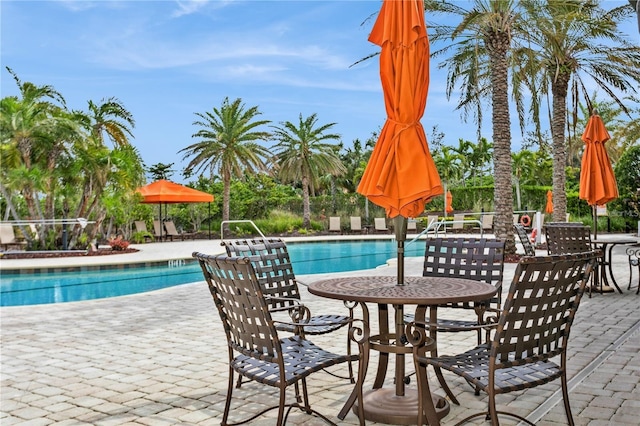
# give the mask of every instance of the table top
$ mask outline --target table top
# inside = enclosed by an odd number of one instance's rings
[[[366,276],[364,277],[346,277],[323,280],[309,284],[309,292],[315,295],[328,298],[358,302],[368,302],[386,304],[406,304],[429,305],[444,304],[448,303],[486,300],[495,294],[497,290],[495,286],[480,281],[458,278],[434,277],[405,277],[405,285],[398,285],[396,276]]]
[[[636,244],[640,242],[639,239],[635,238],[609,238],[605,237],[603,238],[599,237],[590,241],[594,244]]]

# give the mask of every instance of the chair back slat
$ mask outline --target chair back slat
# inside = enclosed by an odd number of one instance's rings
[[[233,349],[248,356],[257,357],[271,362],[281,351],[280,345],[276,330],[263,294],[250,260],[244,257],[212,256],[194,252],[193,256],[198,260],[220,316],[227,338],[229,346]]]
[[[565,352],[571,325],[590,274],[596,259],[596,252],[590,252],[568,255],[528,257],[523,258],[518,265],[492,342],[492,357],[495,357],[495,369],[504,368],[537,360],[546,360]]]
[[[590,228],[580,223],[569,223],[557,222],[544,225],[548,254],[553,255],[579,253],[586,252],[592,250]]]
[[[264,295],[268,298],[273,297],[293,299],[300,299],[299,289],[286,245],[284,241],[278,238],[229,241],[221,242],[230,257],[246,257],[251,261]],[[292,305],[293,301],[276,300],[271,299],[272,308],[284,307]]]
[[[530,241],[525,228],[522,224],[513,224],[514,228],[519,238],[522,245],[523,245],[524,251],[526,256],[536,256],[535,247],[531,241]]]
[[[471,279],[491,284],[500,288],[503,280],[505,242],[500,239],[453,237],[445,238],[430,238],[426,240],[425,257],[423,267],[423,276],[448,277]],[[491,303],[500,303],[501,297],[499,290],[496,295],[491,299]],[[468,302],[464,304],[453,304],[452,306],[472,307]]]

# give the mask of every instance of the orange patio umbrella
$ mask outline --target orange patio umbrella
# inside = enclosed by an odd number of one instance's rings
[[[160,213],[159,218],[162,223],[162,205],[181,203],[198,203],[213,202],[214,198],[213,195],[200,191],[166,180],[161,179],[145,186],[139,188],[135,191],[139,193],[143,196],[142,203],[153,204],[159,204],[160,208]],[[160,228],[162,233],[162,226]]]
[[[585,148],[582,159],[579,190],[579,197],[587,202],[593,209],[594,235],[597,238],[596,206],[603,205],[612,200],[618,198],[618,190],[616,181],[612,166],[604,144],[610,139],[608,132],[600,116],[594,113],[589,119],[582,138],[585,144]]]
[[[368,40],[380,46],[380,76],[385,102],[387,118],[357,190],[378,206],[384,207],[389,218],[396,218],[394,226],[398,243],[398,283],[403,285],[404,267],[403,257],[407,218],[417,216],[423,212],[425,203],[443,192],[439,175],[429,151],[425,133],[420,121],[425,109],[429,82],[429,43],[425,26],[423,2],[418,0],[397,1],[384,0],[380,12]]]
[[[553,213],[554,208],[552,198],[552,191],[550,190],[548,190],[546,196],[547,199],[545,209],[545,213],[549,214]]]
[[[452,213],[454,210],[452,206],[452,195],[450,191],[447,191],[446,195],[445,210],[446,213]]]

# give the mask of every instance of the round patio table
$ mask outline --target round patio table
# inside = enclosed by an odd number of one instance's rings
[[[370,336],[370,348],[380,353],[378,369],[372,390],[365,393],[363,404],[365,419],[388,424],[416,424],[418,413],[418,398],[417,391],[413,389],[405,389],[405,354],[412,354],[412,348],[405,343],[404,332],[404,305],[417,305],[416,320],[424,319],[426,307],[429,307],[430,322],[435,323],[437,316],[437,305],[458,302],[480,301],[488,299],[496,293],[497,289],[492,285],[482,282],[468,279],[437,277],[406,277],[404,285],[398,285],[396,276],[366,276],[335,278],[309,283],[309,292],[318,296],[349,302],[358,302],[362,308],[365,322],[369,323],[369,314],[366,303],[376,303],[378,307],[379,334]],[[437,395],[431,395],[434,402],[433,410],[426,404],[427,411],[426,415],[430,425],[439,424],[439,419],[449,413],[449,404],[445,399]],[[395,354],[395,389],[383,387],[390,352]],[[342,420],[348,411],[354,404],[357,393],[355,388],[338,416]],[[395,310],[395,330],[390,332],[388,305],[393,305]],[[431,326],[430,333],[433,340],[430,349],[433,355],[436,349],[436,330]]]
[[[604,255],[600,258],[598,277],[599,281],[599,289],[602,294],[603,290],[603,287],[612,283],[618,291],[622,295],[622,291],[617,282],[613,273],[612,262],[612,251],[615,245],[621,244],[622,245],[636,244],[639,240],[628,238],[626,239],[601,237],[597,237],[591,241],[594,246],[601,249]]]

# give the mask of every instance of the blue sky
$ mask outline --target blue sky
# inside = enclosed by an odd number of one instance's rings
[[[348,1],[245,1],[241,0],[123,1],[16,1],[2,0],[0,4],[1,23],[1,55],[0,92],[3,97],[17,94],[16,85],[4,67],[11,67],[21,79],[39,85],[51,85],[63,95],[71,109],[86,110],[87,102],[116,96],[133,115],[136,122],[133,143],[139,150],[146,165],[175,162],[173,180],[183,181],[179,171],[186,165],[178,151],[197,140],[190,136],[199,129],[192,124],[196,113],[210,111],[221,104],[224,98],[242,98],[247,107],[258,105],[263,118],[277,123],[316,113],[320,124],[335,122],[334,131],[342,135],[342,140],[348,147],[356,137],[363,141],[382,126],[385,116],[377,59],[351,67],[354,62],[378,50],[367,39],[381,3],[377,0]],[[423,124],[428,135],[435,124],[445,135],[445,144],[456,145],[459,138],[476,140],[475,123],[463,123],[453,101],[447,101],[444,92],[445,73],[432,64],[430,89]],[[632,40],[638,40],[637,24],[631,20],[624,28]],[[513,145],[517,150],[521,136],[514,122]],[[492,139],[488,121],[482,135]],[[605,6],[611,7],[627,2],[609,0]]]

